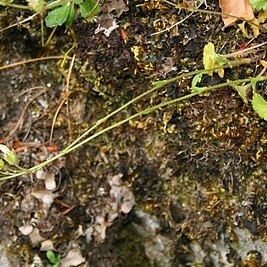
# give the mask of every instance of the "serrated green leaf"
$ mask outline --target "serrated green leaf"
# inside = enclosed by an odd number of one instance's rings
[[[253,109],[257,112],[259,116],[265,120],[267,120],[267,102],[260,94],[256,93],[253,94],[252,103],[251,101]]]
[[[47,27],[51,27],[60,26],[64,24],[66,22],[70,12],[71,8],[70,3],[68,3],[49,12],[45,19],[46,25]]]
[[[95,1],[91,0],[85,0],[79,4],[80,8],[81,17],[88,19],[93,17],[98,14],[100,10],[99,5],[97,5]]]
[[[263,10],[261,9],[266,10],[267,10],[267,1],[265,0],[250,0],[250,2],[253,8],[257,10]]]
[[[65,20],[65,25],[69,27],[70,26],[71,26],[75,18],[75,14],[76,14],[74,5],[73,2],[70,8],[70,11],[66,21]]]
[[[8,163],[8,164],[13,165],[18,165],[17,156],[16,152],[12,149],[10,149],[6,146],[2,144],[0,144],[0,150],[3,154],[2,159]]]

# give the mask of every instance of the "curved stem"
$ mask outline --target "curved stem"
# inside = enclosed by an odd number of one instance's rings
[[[35,58],[31,59],[22,61],[9,64],[8,65],[0,66],[0,71],[10,68],[25,64],[31,63],[34,62],[46,60],[63,59],[71,59],[71,57],[59,56],[48,56],[46,57]]]
[[[70,147],[68,147],[61,151],[60,153],[53,157],[33,167],[28,169],[27,172],[23,171],[0,178],[0,180],[5,180],[10,179],[21,176],[26,174],[33,173],[47,165],[57,159],[69,153],[85,144],[99,136],[107,132],[128,122],[142,115],[146,115],[154,111],[162,108],[166,106],[171,105],[184,100],[191,98],[195,96],[204,94],[210,91],[220,88],[233,85],[240,84],[251,81],[251,79],[255,79],[258,81],[267,80],[267,75],[266,77],[262,77],[242,79],[231,81],[216,85],[204,88],[201,92],[194,92],[190,94],[171,100],[167,101],[151,107],[149,107],[122,120],[113,124],[86,138],[80,142]]]
[[[77,138],[68,146],[64,149],[69,149],[73,146],[79,142],[95,129],[109,119],[121,111],[125,109],[130,105],[148,95],[168,84],[174,82],[183,78],[190,77],[201,73],[204,74],[208,73],[211,71],[215,71],[220,69],[224,67],[216,67],[211,69],[203,70],[198,70],[187,73],[183,73],[173,78],[172,78],[157,82],[154,84],[159,84],[161,85],[156,85],[149,90],[139,95],[120,107],[103,118],[99,119],[94,125],[87,130],[80,136]],[[244,64],[250,63],[250,60],[244,59],[243,60],[235,61],[231,63],[231,67],[239,65]],[[228,67],[230,67],[229,64]]]

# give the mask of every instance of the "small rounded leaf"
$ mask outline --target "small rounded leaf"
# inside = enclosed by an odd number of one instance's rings
[[[60,26],[64,24],[67,20],[71,9],[71,6],[68,4],[66,4],[53,10],[49,12],[45,19],[46,25],[47,27],[51,27]]]

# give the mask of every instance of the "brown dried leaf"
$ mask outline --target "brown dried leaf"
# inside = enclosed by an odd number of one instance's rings
[[[254,14],[250,3],[249,0],[219,0],[219,4],[221,9],[223,13],[231,15],[248,20],[253,20],[254,18]],[[226,27],[233,23],[237,20],[237,18],[226,16],[222,16],[223,21],[225,26]]]

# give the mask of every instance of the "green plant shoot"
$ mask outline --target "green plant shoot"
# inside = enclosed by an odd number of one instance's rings
[[[223,55],[218,54],[215,52],[215,48],[213,43],[210,42],[206,45],[205,46],[203,52],[203,64],[205,69],[209,69],[225,65],[228,61],[227,59],[223,57]],[[224,69],[222,68],[217,70],[216,71],[221,78],[224,76]],[[212,71],[207,74],[212,75],[213,73],[213,71]]]
[[[60,265],[60,255],[57,254],[50,250],[46,252],[46,256],[50,263],[51,264],[47,266],[55,267],[59,267]]]

